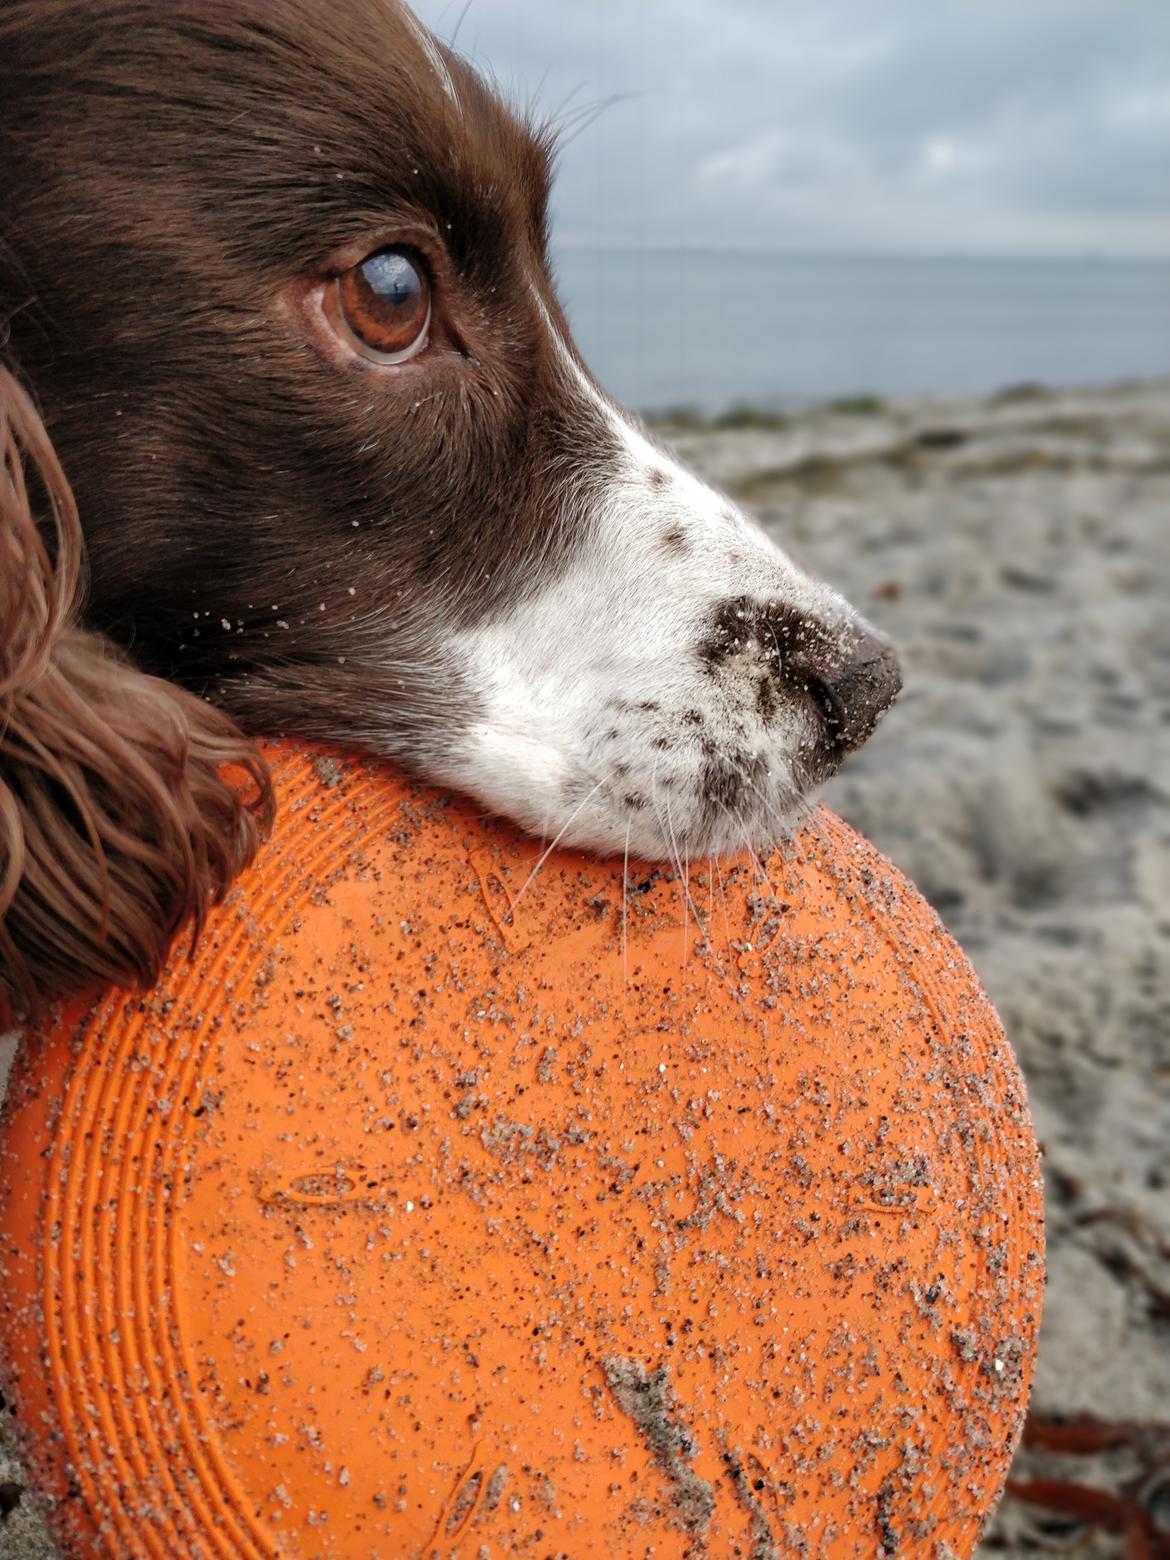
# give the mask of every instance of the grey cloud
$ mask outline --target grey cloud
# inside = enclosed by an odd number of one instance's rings
[[[696,243],[762,247],[1170,254],[1170,5],[1154,0],[721,0],[472,0],[458,44],[518,95],[550,113],[568,97],[568,117],[592,101],[627,93],[563,149],[557,197],[557,230],[564,241]],[[443,37],[454,27],[457,4],[424,0],[415,9]]]

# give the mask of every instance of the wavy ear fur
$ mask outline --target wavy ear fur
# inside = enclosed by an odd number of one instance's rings
[[[105,639],[77,625],[83,582],[82,535],[76,505],[38,412],[14,375],[0,363],[0,1029],[57,997],[110,984],[148,986],[156,979],[178,929],[188,921],[196,937],[206,912],[250,862],[271,819],[273,803],[268,773],[258,752],[225,716],[188,692],[140,672]]]

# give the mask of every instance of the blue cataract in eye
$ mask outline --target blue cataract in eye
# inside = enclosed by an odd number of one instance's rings
[[[420,290],[420,283],[417,271],[408,257],[399,252],[389,250],[376,253],[365,260],[361,267],[363,277],[372,291],[389,304],[397,306],[409,303],[416,299]]]

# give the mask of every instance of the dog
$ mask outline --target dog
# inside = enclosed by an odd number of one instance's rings
[[[0,982],[11,1010],[98,983],[150,983],[179,925],[201,915],[254,856],[273,805],[266,773],[246,733],[295,734],[386,756],[553,841],[647,860],[770,847],[893,701],[901,679],[893,650],[834,590],[808,576],[740,509],[692,475],[596,382],[574,345],[548,262],[548,202],[555,133],[505,105],[476,71],[394,0],[6,0],[0,8],[0,305],[4,458],[0,486]]]

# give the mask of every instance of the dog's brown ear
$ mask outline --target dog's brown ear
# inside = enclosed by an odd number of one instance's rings
[[[10,371],[0,364],[0,1032],[13,1019],[29,1015],[49,999],[110,984],[147,986],[156,979],[177,931],[188,922],[195,936],[207,911],[251,860],[272,814],[272,792],[264,760],[227,718],[193,695],[140,672],[106,640],[76,624],[84,578],[81,528],[72,494],[33,402]]]

